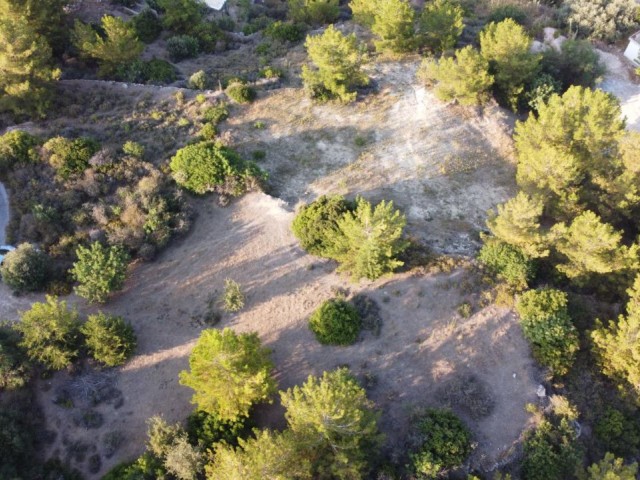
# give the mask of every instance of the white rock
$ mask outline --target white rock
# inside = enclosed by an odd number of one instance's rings
[[[546,390],[544,386],[542,385],[538,385],[536,392],[536,394],[539,398],[543,398],[546,397]]]

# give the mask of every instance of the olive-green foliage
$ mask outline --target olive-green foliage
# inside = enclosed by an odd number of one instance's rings
[[[137,15],[133,17],[132,22],[138,38],[145,43],[151,43],[159,37],[162,31],[162,22],[156,13],[152,9],[148,7],[144,9]]]
[[[174,178],[179,185],[197,194],[204,194],[208,192],[214,192],[230,194],[234,196],[238,196],[251,189],[253,183],[261,180],[265,176],[255,164],[245,161],[234,151],[220,144],[208,142],[200,142],[181,148],[171,160],[170,167]]]
[[[554,375],[563,375],[567,373],[572,365],[579,347],[578,333],[569,316],[567,308],[567,295],[559,290],[549,289],[542,289],[538,290],[530,290],[522,294],[516,302],[516,310],[519,314],[525,337],[531,344],[534,355],[540,363],[550,368]]]
[[[624,456],[634,455],[640,445],[640,427],[634,417],[612,407],[607,407],[595,424],[594,428],[594,432],[597,438],[607,452],[612,452],[617,455]]]
[[[333,23],[337,18],[339,14],[339,0],[288,0],[288,13],[290,18],[296,22],[304,22],[314,25],[318,25],[326,23]]]
[[[314,478],[321,478],[312,476],[310,461],[302,451],[296,437],[288,430],[278,433],[267,430],[255,432],[256,437],[245,440],[240,439],[237,449],[223,443],[218,446],[212,462],[205,467],[207,480],[251,480],[282,479],[310,480]]]
[[[315,98],[322,101],[333,99],[346,103],[353,101],[357,95],[355,88],[369,84],[369,78],[360,70],[366,59],[364,51],[354,34],[344,35],[331,24],[321,35],[308,36],[304,43],[313,66],[303,65],[302,70],[302,77],[306,90]]]
[[[242,417],[246,417],[254,404],[267,401],[275,390],[275,382],[271,375],[274,366],[270,358],[270,350],[262,346],[256,333],[238,335],[227,328],[223,330],[204,330],[201,335],[189,359],[190,370],[180,372],[180,383],[193,389],[194,393],[192,400],[200,410],[217,415],[219,419],[233,421]]]
[[[284,42],[290,42],[295,43],[301,41],[304,37],[304,32],[305,30],[304,25],[298,23],[286,22],[281,22],[279,19],[278,21],[271,23],[268,27],[264,29],[264,33],[267,37]]]
[[[464,12],[460,5],[449,0],[436,0],[426,4],[421,14],[419,24],[419,32],[421,44],[433,53],[441,53],[454,48],[464,28],[463,17]]]
[[[443,57],[438,60],[430,58],[423,60],[418,76],[428,84],[435,84],[435,94],[441,100],[446,102],[454,100],[463,105],[480,105],[490,99],[490,90],[494,82],[494,77],[489,74],[489,63],[471,46],[467,46],[455,52],[455,59],[451,57]]]
[[[489,62],[490,72],[494,75],[496,87],[501,99],[515,111],[525,90],[525,86],[534,78],[539,68],[540,55],[531,53],[530,49],[532,41],[523,28],[513,20],[509,18],[499,23],[490,23],[480,34],[480,46],[483,57]]]
[[[92,302],[104,303],[110,294],[121,289],[124,285],[129,258],[128,253],[122,248],[118,246],[105,246],[98,242],[93,242],[89,248],[80,245],[76,251],[77,260],[71,270],[72,277],[80,284],[75,287],[76,294]]]
[[[72,140],[59,136],[49,139],[43,146],[43,150],[47,158],[50,165],[55,169],[57,174],[64,179],[68,178],[72,175],[81,173],[88,168],[90,159],[100,148],[100,144],[94,140],[89,138],[79,138]]]
[[[387,52],[393,54],[399,54],[407,52],[411,50],[415,47],[416,43],[414,23],[415,12],[408,0],[376,0],[376,9],[374,15],[374,21],[370,31],[378,37],[374,42],[375,47],[378,52]]]
[[[493,238],[487,238],[479,253],[478,260],[492,273],[515,289],[519,290],[528,288],[528,283],[533,279],[535,273],[535,267],[531,260],[526,257],[518,248],[514,246]]]
[[[637,24],[637,4],[632,0],[568,0],[566,3],[569,8],[569,15],[568,19],[573,27],[578,29],[580,33],[593,39],[598,39],[613,42]]]
[[[0,272],[3,282],[16,292],[30,292],[42,290],[45,286],[50,268],[49,267],[49,257],[43,252],[32,245],[27,243],[22,243],[15,250],[6,254],[0,267]]]
[[[225,279],[225,285],[223,294],[221,298],[224,310],[228,312],[236,312],[242,309],[245,303],[245,297],[239,283],[231,279]]]
[[[227,445],[236,446],[238,443],[238,439],[247,437],[250,432],[249,421],[246,417],[240,417],[234,420],[221,420],[218,415],[198,410],[191,413],[187,419],[187,431],[189,438],[191,444],[200,446],[205,451],[213,448],[217,448],[222,441]]]
[[[321,378],[310,376],[302,386],[298,386],[281,393],[281,402],[285,409],[289,428],[295,437],[297,446],[306,452],[305,456],[311,460],[314,473],[313,478],[336,478],[340,479],[361,478],[368,472],[368,457],[375,455],[382,438],[378,431],[378,421],[379,415],[371,401],[367,399],[365,391],[345,367],[328,372],[324,372]]]
[[[122,145],[122,150],[124,154],[139,159],[144,159],[145,147],[137,142],[132,141],[127,141]]]
[[[312,314],[309,321],[309,326],[320,343],[334,345],[349,345],[354,343],[357,339],[361,329],[362,324],[360,316],[355,307],[348,302],[342,299],[335,299],[326,301],[317,309]]]
[[[134,331],[131,325],[125,321],[122,317],[110,315],[101,312],[89,316],[86,322],[80,329],[85,339],[85,344],[89,352],[94,359],[109,367],[119,366],[125,363],[133,354],[135,350],[137,341]]]
[[[378,10],[379,4],[379,0],[351,0],[349,3],[349,7],[352,12],[354,21],[362,25],[370,28],[374,24],[376,11]]]
[[[203,115],[204,120],[213,124],[216,125],[223,121],[227,119],[229,115],[228,107],[226,103],[218,103],[213,106],[208,107],[204,110]]]
[[[243,104],[252,102],[256,96],[256,91],[251,87],[239,81],[236,81],[229,84],[225,90],[225,92],[230,99],[237,103]]]
[[[628,292],[630,297],[627,306],[627,315],[618,317],[618,323],[611,321],[607,327],[598,321],[595,328],[591,333],[594,349],[604,374],[623,382],[634,390],[636,395],[640,395],[640,276],[637,276],[633,286]]]
[[[40,143],[38,138],[22,130],[13,130],[0,136],[0,177],[4,176],[16,165],[26,165],[38,161],[39,157],[37,147]]]
[[[562,91],[566,90],[573,85],[587,87],[594,87],[597,81],[603,76],[606,71],[605,67],[601,61],[599,56],[589,41],[569,39],[562,43],[559,52],[554,48],[544,50],[541,62],[541,67],[542,71],[552,76],[561,83]]]
[[[348,211],[352,208],[350,204],[343,197],[337,196],[322,196],[311,203],[301,208],[294,220],[291,227],[294,234],[299,241],[302,248],[309,253],[315,255],[323,257],[329,257],[331,249],[331,242],[334,237],[330,232],[336,232],[338,220]]]
[[[203,90],[207,88],[208,82],[207,75],[203,70],[199,70],[191,75],[188,82],[189,88]]]
[[[200,50],[198,41],[195,37],[188,35],[178,35],[168,39],[166,43],[167,49],[170,59],[174,62],[178,62],[185,59],[196,57]]]
[[[164,60],[154,58],[147,61],[138,59],[128,64],[123,65],[118,68],[114,76],[118,80],[135,83],[154,84],[166,84],[171,83],[176,80],[177,76],[175,67],[170,63]]]
[[[612,453],[607,453],[601,461],[592,465],[587,469],[588,473],[587,480],[634,480],[637,478],[638,468],[637,462],[625,466],[623,458],[616,458]]]
[[[540,107],[548,102],[552,95],[555,94],[561,93],[562,87],[561,82],[548,73],[542,73],[535,78],[531,83],[526,94],[527,104],[531,109],[537,112]]]
[[[510,4],[501,5],[493,9],[489,15],[487,19],[487,23],[498,23],[503,21],[508,18],[512,20],[521,25],[525,25],[527,18],[527,13],[520,8],[519,6]]]
[[[149,419],[148,424],[148,451],[166,471],[179,480],[196,480],[201,477],[204,466],[204,455],[199,446],[194,446],[189,443],[187,434],[179,424],[170,425],[161,418],[156,416]],[[148,462],[142,456],[137,463],[149,463],[153,466],[154,461]],[[156,465],[156,475],[161,472]],[[165,478],[163,474],[160,478]],[[150,470],[147,466],[146,471]]]
[[[38,32],[33,23],[29,22],[23,5],[19,5],[9,0],[0,0],[0,71],[0,111],[9,111],[18,115],[33,115],[44,118],[51,103],[53,84],[60,78],[60,71],[53,67],[51,47],[42,35],[46,32]]]
[[[566,418],[561,418],[557,425],[546,419],[539,423],[536,429],[528,433],[524,442],[524,458],[522,462],[522,480],[564,480],[572,477],[581,460],[581,453],[575,441],[575,430]]]
[[[30,378],[31,374],[31,367],[28,361],[26,353],[20,345],[21,337],[19,333],[8,323],[0,323],[0,392],[4,389],[11,390],[24,387]]]
[[[78,355],[78,333],[79,323],[77,311],[68,309],[65,301],[58,301],[56,297],[47,296],[45,303],[37,302],[32,305],[31,309],[20,314],[20,321],[15,327],[23,336],[20,345],[24,348],[31,359],[39,362],[49,369],[59,370],[68,367]]]
[[[354,280],[362,278],[373,280],[393,271],[404,264],[398,257],[409,245],[403,238],[403,231],[406,224],[406,218],[399,211],[394,209],[393,202],[382,201],[374,207],[367,201],[360,197],[356,199],[356,205],[354,211],[347,211],[337,222],[337,229],[326,233],[332,237],[329,243],[331,248],[328,256],[338,261],[339,265],[339,270],[349,272]]]
[[[74,44],[84,57],[95,59],[100,63],[100,75],[107,76],[114,74],[119,66],[129,64],[138,58],[144,47],[138,39],[134,25],[116,17],[106,15],[102,17],[101,24],[104,36],[95,31],[91,26],[76,20],[73,33]]]
[[[158,5],[162,8],[164,12],[162,18],[163,25],[168,29],[180,33],[187,33],[191,32],[193,28],[201,22],[202,18],[203,4],[195,0],[157,0]]]
[[[423,478],[436,478],[444,470],[461,465],[471,452],[471,433],[458,417],[450,411],[429,409],[420,420],[417,426],[422,443],[417,452],[411,454],[412,463],[415,470]]]

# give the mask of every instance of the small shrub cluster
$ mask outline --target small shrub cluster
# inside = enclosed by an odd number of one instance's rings
[[[150,8],[146,8],[137,15],[133,17],[132,21],[138,38],[145,43],[151,43],[159,37],[162,31],[162,23],[158,15]]]
[[[306,23],[314,25],[319,25],[325,23],[332,23],[338,18],[339,12],[339,0],[288,0],[289,16],[293,21]]]
[[[208,85],[208,79],[206,73],[201,70],[192,74],[189,78],[188,82],[189,88],[195,89],[202,90],[206,89]]]
[[[42,148],[46,159],[49,163],[62,178],[66,179],[75,174],[79,174],[85,171],[89,166],[89,160],[99,151],[100,147],[99,143],[90,138],[79,138],[71,140],[64,137],[59,136],[51,139],[44,143]]]
[[[82,326],[80,330],[85,339],[85,345],[90,354],[94,359],[108,367],[112,367],[124,364],[133,354],[135,350],[137,342],[136,336],[130,324],[126,323],[122,317],[109,315],[102,313],[90,315],[87,320]]]
[[[362,322],[359,314],[356,308],[344,299],[340,298],[326,301],[317,309],[312,314],[309,321],[309,327],[315,335],[318,341],[323,344],[334,345],[351,345],[357,340],[362,326]]]
[[[0,177],[4,177],[10,169],[17,165],[26,165],[39,160],[39,154],[36,148],[41,144],[38,138],[22,130],[13,130],[0,136]]]
[[[76,251],[77,260],[74,264],[71,273],[79,284],[75,289],[76,293],[80,296],[96,303],[104,303],[110,294],[122,288],[126,277],[126,272],[129,260],[129,256],[125,250],[118,246],[106,247],[99,242],[93,242],[89,249],[80,245]]]
[[[256,96],[256,91],[251,87],[242,82],[238,81],[234,81],[229,84],[225,90],[225,92],[230,99],[237,103],[243,104],[252,102]]]
[[[534,278],[535,272],[534,264],[518,248],[495,239],[487,239],[484,244],[478,255],[478,259],[491,273],[499,278],[515,289],[519,290],[526,289],[530,281]]]
[[[221,299],[224,310],[228,312],[236,312],[244,308],[245,298],[239,283],[230,279],[226,279],[224,289],[223,295]]]
[[[21,340],[21,334],[13,328],[13,324],[5,323],[0,323],[0,389],[13,390],[24,387],[30,379],[32,368],[28,361],[27,354],[20,344]]]
[[[175,67],[167,61],[155,58],[149,61],[137,60],[118,69],[115,76],[119,80],[133,83],[152,84],[168,84],[174,82],[177,77],[177,73]]]
[[[32,245],[27,243],[22,243],[15,250],[6,254],[0,267],[0,272],[3,282],[9,286],[14,292],[28,292],[41,291],[46,285],[50,268],[50,261],[47,255]]]
[[[295,23],[276,21],[267,26],[264,31],[264,35],[274,40],[278,40],[284,42],[288,42],[297,43],[304,39],[305,29],[303,25]]]
[[[175,36],[168,39],[166,44],[168,53],[171,60],[175,62],[195,57],[200,53],[200,47],[198,41],[195,37],[188,35],[178,35],[180,36]]]

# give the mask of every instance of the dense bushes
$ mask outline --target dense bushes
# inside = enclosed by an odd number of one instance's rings
[[[333,23],[337,18],[339,14],[339,0],[288,0],[289,15],[291,19],[297,22],[304,22],[317,25],[324,23]]]
[[[463,18],[464,12],[461,6],[449,0],[436,0],[426,4],[420,17],[419,28],[420,43],[430,51],[436,53],[441,53],[454,48],[464,28]]]
[[[540,290],[530,290],[521,295],[516,304],[516,310],[520,316],[524,334],[531,344],[534,356],[544,365],[549,367],[555,375],[565,375],[572,365],[579,346],[577,331],[572,323],[567,310],[567,295],[563,292],[551,289],[542,289]]]
[[[535,271],[532,261],[525,256],[517,247],[494,239],[488,239],[483,246],[479,253],[478,257],[479,261],[487,267],[491,273],[495,275],[515,289],[525,289],[533,278]]]
[[[133,17],[132,22],[138,38],[145,43],[151,43],[159,37],[162,31],[162,24],[160,19],[156,13],[150,8],[146,8],[137,15]]]
[[[198,409],[217,416],[222,421],[235,421],[240,418],[248,416],[249,411],[253,404],[268,401],[275,390],[275,382],[271,376],[271,372],[274,366],[270,358],[270,350],[262,346],[256,334],[236,334],[228,328],[223,330],[204,330],[190,356],[189,361],[190,370],[180,372],[180,383],[194,390],[192,402],[198,405]]]
[[[225,92],[230,99],[237,103],[249,103],[255,99],[256,95],[255,90],[251,87],[240,81],[234,81],[229,84],[225,90]]]
[[[172,64],[164,60],[154,58],[148,61],[136,60],[129,64],[123,66],[117,70],[115,77],[120,80],[134,83],[157,84],[164,84],[171,83],[176,80],[177,76],[176,70]]]
[[[348,345],[352,344],[357,340],[362,324],[359,313],[356,308],[345,300],[341,299],[334,299],[326,301],[317,309],[312,314],[309,321],[309,326],[320,343],[334,345]]]
[[[376,35],[377,39],[373,41],[377,52],[387,52],[393,54],[399,54],[407,52],[413,49],[417,43],[415,38],[414,23],[415,11],[409,1],[405,0],[380,0],[373,3],[375,7],[374,19],[371,29],[372,33]]]
[[[47,368],[55,370],[67,368],[78,355],[79,339],[79,320],[78,313],[74,310],[69,310],[65,301],[59,301],[54,297],[47,296],[46,303],[35,302],[29,310],[21,313],[20,321],[15,327],[22,335],[22,340],[20,344],[26,350],[29,357],[33,360],[37,361]]]
[[[445,470],[462,464],[471,452],[471,434],[461,420],[452,413],[445,410],[428,410],[418,422],[418,434],[421,439],[421,445],[417,451],[411,455],[413,467],[416,472],[425,478],[436,478]]]
[[[234,151],[219,144],[207,142],[194,143],[179,150],[171,160],[170,167],[177,183],[183,187],[197,194],[203,194],[209,192],[238,196],[251,189],[264,178],[264,174],[253,163],[245,161]]]
[[[109,295],[123,287],[129,259],[127,252],[118,246],[105,247],[99,242],[93,242],[90,248],[79,246],[76,252],[77,260],[74,264],[71,272],[74,278],[79,284],[75,289],[78,295],[92,302],[104,303]]]
[[[194,445],[200,445],[203,450],[210,449],[221,442],[233,446],[237,445],[238,438],[245,438],[250,432],[250,420],[246,417],[240,417],[234,420],[223,420],[216,414],[205,412],[200,410],[196,410],[190,414],[187,420],[187,431],[190,442]]]
[[[331,24],[321,35],[307,37],[305,44],[308,54],[313,66],[303,65],[302,70],[302,79],[306,89],[312,97],[320,101],[335,99],[345,103],[355,100],[357,94],[355,89],[368,84],[370,79],[360,70],[365,60],[365,55],[354,34],[345,36]]]
[[[180,35],[169,38],[166,43],[169,56],[172,61],[176,62],[197,56],[200,50],[199,44],[197,39],[188,35]]]
[[[340,265],[339,270],[349,272],[354,279],[362,278],[375,279],[394,270],[404,264],[397,259],[399,254],[407,248],[407,244],[402,238],[403,230],[407,220],[398,210],[394,210],[392,202],[382,202],[374,207],[360,196],[356,200],[355,205],[352,209],[341,197],[320,197],[317,201],[303,208],[295,218],[292,226],[294,233],[299,239],[302,247],[317,255],[337,260]]]
[[[613,42],[632,28],[637,22],[637,4],[632,0],[568,0],[567,4],[570,10],[568,20],[579,29],[579,32],[592,38]]]
[[[6,254],[0,267],[0,272],[3,282],[16,292],[29,292],[42,290],[47,283],[49,270],[49,260],[47,255],[32,245],[27,243],[18,245],[17,249]]]
[[[38,138],[28,133],[21,130],[13,130],[0,136],[0,176],[3,177],[7,174],[7,171],[13,168],[17,164],[27,164],[38,161],[39,157],[36,148],[40,143]]]
[[[108,315],[103,313],[99,313],[89,316],[86,322],[80,329],[85,339],[85,344],[89,352],[94,359],[109,367],[112,367],[124,364],[134,353],[136,345],[136,337],[132,327],[121,317]]]
[[[301,41],[304,37],[305,28],[302,24],[288,22],[276,21],[267,26],[264,31],[264,35],[273,39],[283,42],[291,42],[293,43]]]
[[[84,172],[89,166],[89,161],[94,154],[100,149],[99,143],[90,138],[79,138],[71,140],[61,136],[49,139],[43,146],[43,151],[49,163],[61,177],[66,179],[72,175]]]

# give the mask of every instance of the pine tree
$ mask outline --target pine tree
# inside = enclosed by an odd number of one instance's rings
[[[606,453],[605,457],[599,462],[594,464],[588,468],[588,475],[585,480],[633,480],[637,479],[638,465],[636,462],[625,466],[623,458],[616,458],[612,453]]]
[[[67,46],[68,42],[68,34],[67,15],[64,9],[69,4],[69,0],[9,0],[23,15],[34,30],[40,35],[45,38],[47,42],[56,56],[62,54]]]
[[[380,0],[351,0],[349,3],[349,7],[352,12],[354,21],[364,26],[371,28],[373,25],[375,20],[375,16],[380,4]]]
[[[372,32],[379,38],[373,42],[378,52],[388,52],[394,54],[402,53],[410,51],[414,46],[415,35],[414,26],[415,11],[411,5],[407,0],[377,0],[376,7],[372,28]]]
[[[104,38],[89,25],[76,21],[73,34],[75,44],[83,56],[98,60],[100,67],[100,74],[104,76],[112,75],[119,67],[128,65],[138,58],[144,47],[137,37],[134,26],[117,17],[104,15],[101,22],[104,33]]]
[[[519,192],[515,197],[503,204],[498,206],[497,213],[491,211],[487,224],[493,235],[506,243],[516,246],[527,256],[531,258],[545,257],[549,255],[548,242],[541,230],[540,220],[544,209],[544,202],[538,197],[532,197],[523,192]]]
[[[489,97],[489,91],[495,79],[488,72],[488,63],[471,45],[455,52],[455,58],[444,57],[437,61],[433,59],[425,59],[419,73],[420,77],[430,84],[435,82],[435,95],[444,102],[455,100],[462,105],[476,105],[484,103]]]
[[[604,374],[613,378],[622,380],[634,390],[637,396],[640,395],[640,276],[637,276],[633,286],[628,292],[630,297],[627,307],[627,315],[618,317],[618,323],[611,321],[607,328],[598,320],[596,328],[591,333],[594,349],[598,358]]]
[[[463,17],[463,10],[461,6],[448,0],[435,0],[433,3],[426,3],[420,18],[420,29],[421,43],[429,50],[434,53],[441,53],[454,48],[464,28]]]
[[[340,263],[339,270],[350,272],[355,280],[363,277],[373,280],[402,266],[403,262],[397,259],[398,255],[408,247],[407,243],[402,237],[407,218],[394,208],[393,202],[387,202],[383,201],[374,207],[367,201],[362,198],[357,198],[354,212],[349,211],[337,222],[338,232],[328,232],[335,237],[331,243],[329,255]]]
[[[541,57],[530,52],[532,38],[527,35],[523,27],[509,18],[499,23],[490,23],[480,34],[481,54],[489,61],[496,85],[505,103],[510,106],[513,110],[517,110],[520,98],[524,91],[525,85],[536,75]]]
[[[345,103],[355,100],[357,94],[354,89],[368,84],[369,78],[360,70],[366,58],[354,34],[345,36],[331,24],[321,35],[308,36],[305,43],[309,58],[313,64],[313,68],[306,65],[302,66],[302,79],[306,88],[312,96],[320,100],[335,98]]]
[[[238,335],[226,327],[223,331],[210,329],[203,331],[189,359],[190,370],[180,372],[180,383],[191,388],[195,391],[192,402],[198,405],[199,410],[218,415],[221,420],[234,420],[248,415],[250,409],[255,403],[268,401],[275,388],[275,382],[271,376],[274,366],[270,358],[270,350],[262,346],[259,338],[255,333]]]
[[[17,114],[36,115],[40,117],[44,117],[50,104],[52,96],[52,88],[55,81],[59,79],[60,71],[53,67],[51,50],[45,38],[41,36],[27,20],[22,10],[8,0],[0,0],[0,49],[0,110],[7,110]]]
[[[158,4],[164,11],[162,18],[162,22],[166,28],[176,33],[187,34],[191,32],[201,21],[203,17],[203,7],[202,3],[196,0],[158,0]]]

